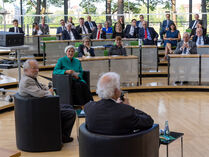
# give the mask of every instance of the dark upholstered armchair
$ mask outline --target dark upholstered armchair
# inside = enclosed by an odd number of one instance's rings
[[[116,136],[110,135],[104,135],[93,133],[88,131],[85,125],[85,123],[84,123],[80,126],[79,133],[79,153],[80,157],[158,157],[159,155],[159,125],[154,123],[153,127],[147,130],[139,132],[132,134]]]
[[[61,96],[60,97],[60,103],[63,104],[67,104],[74,105],[72,95],[72,76],[68,74],[54,74],[53,77],[53,86],[56,90],[57,95]],[[83,71],[83,78],[86,82],[89,87],[90,87],[90,72],[88,71]]]
[[[61,150],[62,145],[61,138],[61,120],[60,115],[59,96],[52,96],[40,98],[30,97],[21,97],[18,93],[14,95],[15,109],[15,115],[16,137],[16,142],[18,149],[25,151],[34,152],[48,151],[52,151]]]

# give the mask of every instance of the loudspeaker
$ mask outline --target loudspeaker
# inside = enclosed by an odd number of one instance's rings
[[[0,31],[0,46],[8,47],[15,46],[19,46],[24,45],[24,34],[20,33],[8,32]]]

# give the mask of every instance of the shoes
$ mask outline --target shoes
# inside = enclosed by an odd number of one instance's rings
[[[71,137],[67,137],[69,138],[63,138],[62,141],[64,143],[69,143],[73,141],[73,138]]]

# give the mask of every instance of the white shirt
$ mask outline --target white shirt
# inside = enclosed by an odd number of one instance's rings
[[[88,30],[84,24],[82,27],[81,25],[82,30],[82,34],[88,34]],[[84,31],[84,29],[85,29],[85,30]]]
[[[67,33],[70,33],[71,40],[75,40],[75,38],[71,30],[70,32]]]
[[[138,25],[139,29],[140,28],[144,27],[142,26],[142,22],[140,21]]]
[[[134,35],[134,26],[132,26],[131,25],[129,34],[132,36]]]
[[[201,45],[205,45],[204,44],[203,36],[201,36],[197,38],[196,44],[197,46]],[[200,41],[199,42],[199,40],[200,40]]]
[[[15,33],[19,33],[19,28],[18,27],[14,27],[14,31]]]
[[[191,53],[189,52],[191,48],[190,47],[188,48],[185,47],[185,48],[180,48],[181,52],[182,50],[182,55],[189,54]],[[190,45],[189,44],[188,41],[186,44]],[[185,49],[186,49],[186,53],[184,53]],[[185,42],[184,43],[185,45]]]
[[[94,28],[94,27],[92,23],[93,22],[88,22],[91,30],[95,29]]]
[[[197,25],[196,25],[198,21],[195,20],[194,25],[193,23],[192,29],[195,28],[197,28]]]

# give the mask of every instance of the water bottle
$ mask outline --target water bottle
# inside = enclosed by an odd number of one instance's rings
[[[166,119],[165,124],[164,135],[167,136],[171,135],[170,134],[168,122]]]

